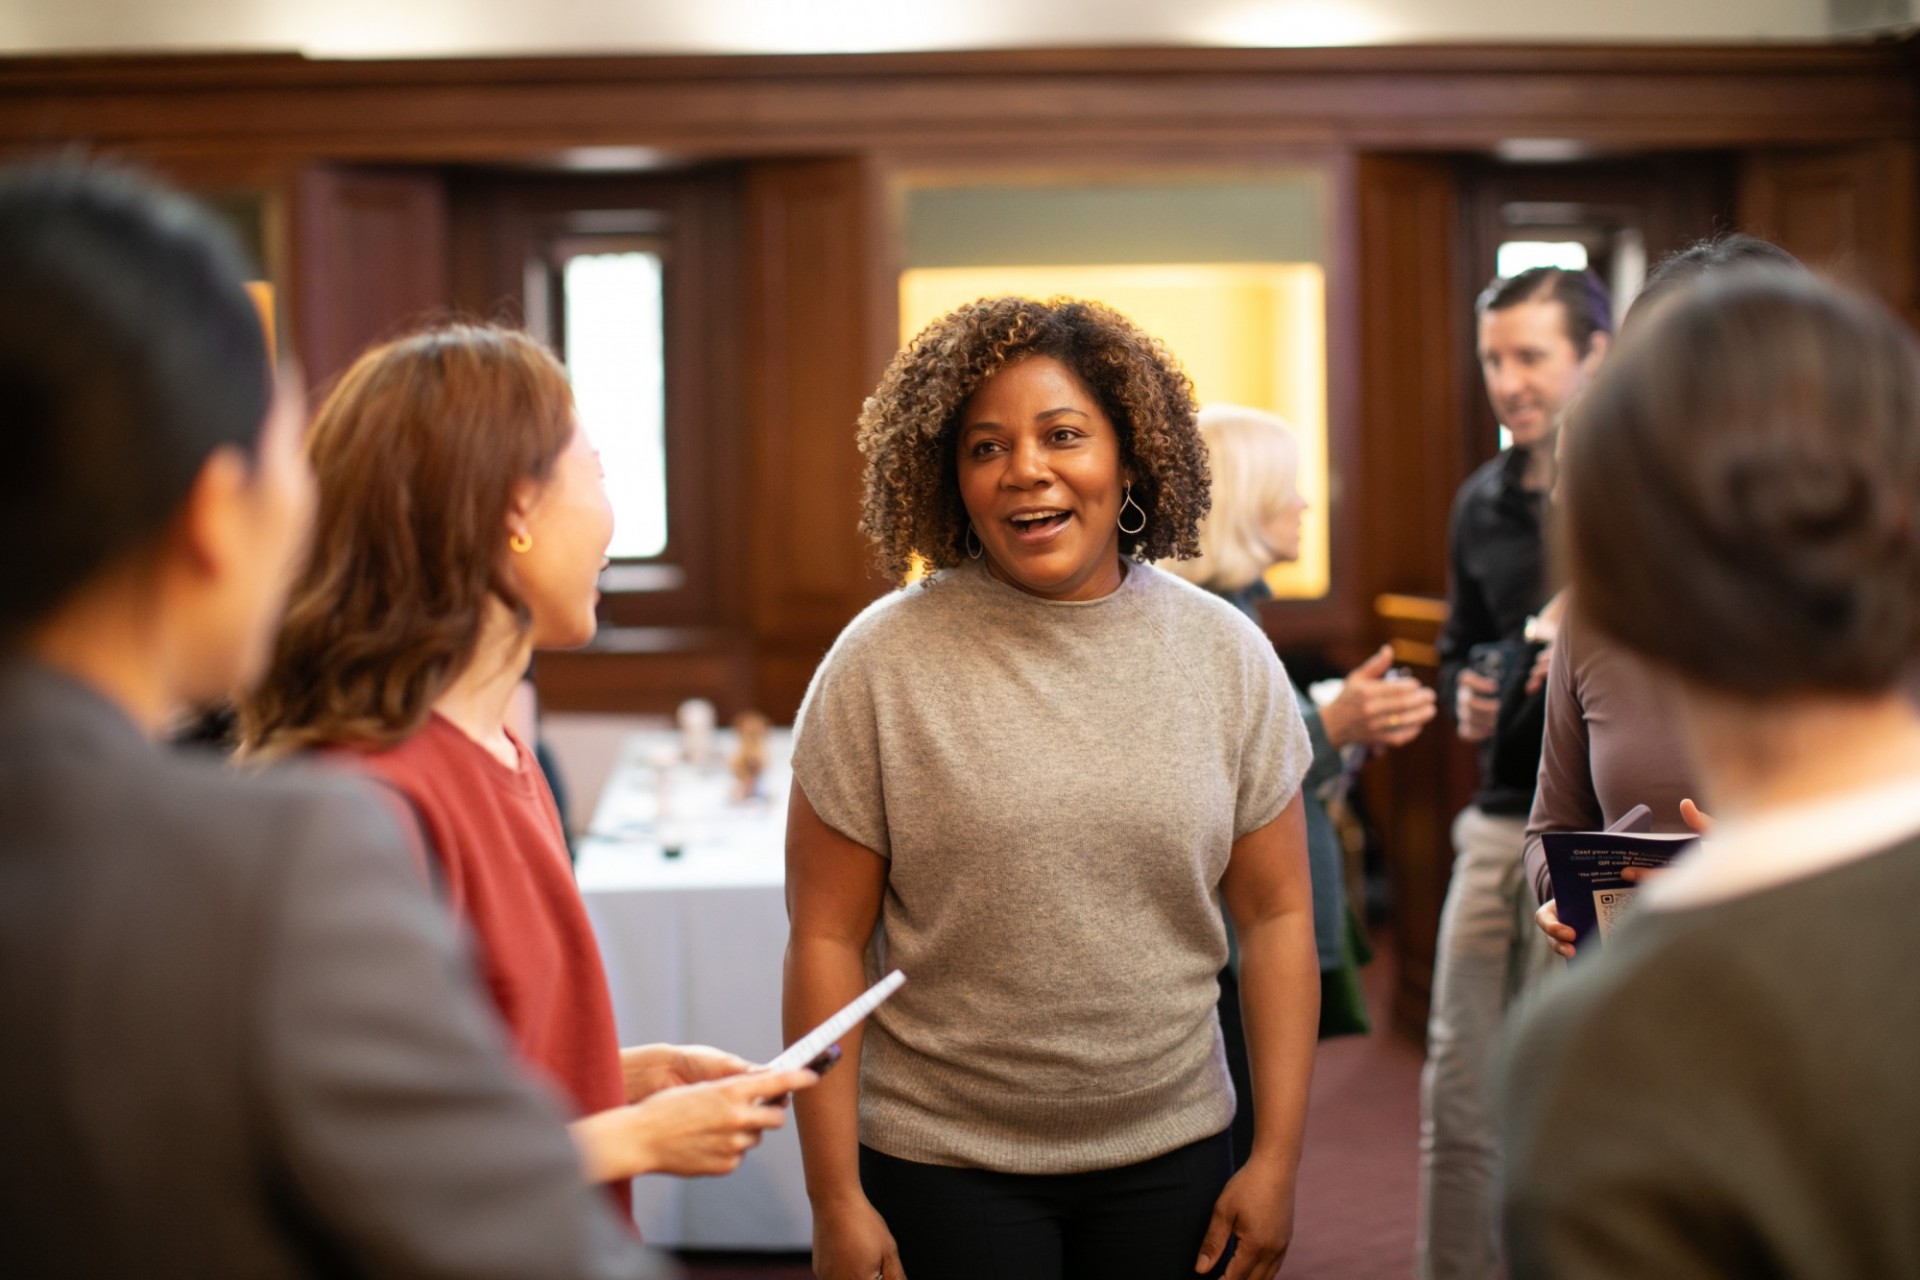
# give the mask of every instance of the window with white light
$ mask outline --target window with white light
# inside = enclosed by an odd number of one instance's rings
[[[649,559],[662,555],[668,547],[663,258],[658,249],[609,245],[602,251],[577,252],[566,257],[560,271],[564,350],[581,424],[599,453],[616,521],[609,556],[617,560]]]
[[[1578,271],[1589,266],[1589,254],[1585,244],[1576,241],[1513,240],[1500,244],[1496,256],[1496,274],[1502,278],[1511,278],[1528,270],[1547,267]]]

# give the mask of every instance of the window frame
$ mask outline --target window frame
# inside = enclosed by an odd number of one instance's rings
[[[746,583],[727,567],[744,564],[749,534],[737,517],[746,488],[745,391],[727,372],[737,364],[741,307],[739,224],[741,196],[737,172],[721,171],[663,175],[545,175],[476,170],[460,176],[452,192],[456,305],[525,328],[564,356],[563,266],[582,247],[641,243],[661,254],[664,316],[667,545],[660,557],[616,560],[602,575],[601,620],[607,628],[737,628],[746,620]]]
[[[536,261],[528,263],[527,297],[540,296],[544,332],[535,331],[572,370],[567,331],[565,274],[568,264],[577,257],[634,252],[651,253],[660,260],[662,289],[662,417],[663,485],[668,514],[663,549],[650,556],[616,556],[602,576],[603,590],[650,592],[673,590],[685,584],[686,570],[681,561],[684,548],[676,545],[674,519],[676,512],[670,422],[676,387],[670,385],[671,316],[667,303],[669,277],[673,274],[672,240],[664,226],[652,230],[588,231],[568,230],[549,236],[536,246]],[[536,309],[529,303],[530,321]]]

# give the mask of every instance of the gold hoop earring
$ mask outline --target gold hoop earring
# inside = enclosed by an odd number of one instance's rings
[[[516,532],[509,537],[509,548],[516,553],[523,554],[530,550],[533,544],[533,540],[529,534]]]

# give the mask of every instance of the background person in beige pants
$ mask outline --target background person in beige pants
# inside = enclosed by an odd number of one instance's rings
[[[1492,283],[1478,301],[1478,350],[1490,402],[1514,443],[1472,474],[1456,496],[1450,527],[1449,620],[1440,638],[1442,703],[1454,707],[1460,736],[1482,744],[1482,787],[1454,825],[1456,857],[1437,939],[1427,1063],[1422,1076],[1417,1274],[1432,1280],[1485,1280],[1498,1271],[1495,1199],[1500,1160],[1491,1109],[1491,1075],[1500,1025],[1513,995],[1551,956],[1530,918],[1536,904],[1521,871],[1524,835],[1539,763],[1547,648],[1527,645],[1527,639],[1550,639],[1537,620],[1550,597],[1541,534],[1560,415],[1604,358],[1612,325],[1607,290],[1591,273],[1542,268]]]

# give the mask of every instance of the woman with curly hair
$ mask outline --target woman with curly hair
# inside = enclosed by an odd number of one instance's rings
[[[798,720],[788,838],[790,936],[785,1005],[790,1034],[805,1030],[857,993],[878,962],[904,970],[910,982],[843,1046],[860,1069],[841,1072],[798,1101],[819,1275],[827,1280],[1032,1280],[1272,1276],[1287,1248],[1319,993],[1300,788],[1312,752],[1286,675],[1265,637],[1234,607],[1144,562],[1194,553],[1209,486],[1190,384],[1166,349],[1096,303],[1000,298],[974,303],[933,324],[896,357],[861,416],[859,442],[868,462],[863,526],[896,581],[923,564],[932,575],[874,604],[845,630],[815,676]],[[1228,1131],[1235,1106],[1214,1005],[1227,947],[1216,892],[1239,929],[1257,1122],[1253,1152],[1236,1175]]]

